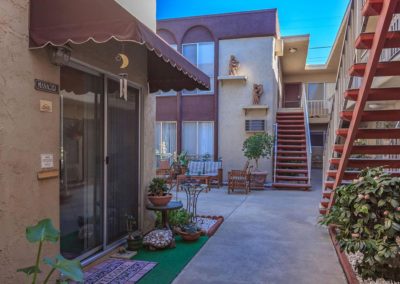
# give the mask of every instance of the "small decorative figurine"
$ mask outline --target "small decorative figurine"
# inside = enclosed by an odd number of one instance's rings
[[[240,62],[238,61],[234,55],[232,55],[230,56],[229,69],[229,75],[232,76],[236,76],[238,75],[238,71],[240,66]]]
[[[262,84],[253,84],[253,90],[252,94],[253,98],[253,104],[255,105],[259,105],[260,103],[261,96],[262,96],[264,92]]]

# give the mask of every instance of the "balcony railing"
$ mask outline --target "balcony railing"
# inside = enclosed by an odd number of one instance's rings
[[[308,105],[309,117],[324,117],[329,115],[329,113],[328,102],[325,100],[308,100]]]

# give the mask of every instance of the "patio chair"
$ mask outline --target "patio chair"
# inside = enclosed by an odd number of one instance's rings
[[[250,180],[251,166],[249,166],[249,162],[246,162],[246,164],[243,170],[231,170],[228,174],[228,194],[235,191],[236,189],[240,189],[245,191],[247,195],[250,191]]]

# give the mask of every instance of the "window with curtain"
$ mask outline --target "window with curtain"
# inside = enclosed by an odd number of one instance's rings
[[[205,156],[213,156],[214,148],[214,126],[213,122],[183,122],[182,131],[182,150],[187,152],[190,157],[197,158],[202,158]]]
[[[198,43],[182,44],[182,53],[185,58],[189,60],[192,64],[196,66],[207,75],[210,77],[211,91],[202,91],[198,90],[190,91],[184,91],[184,94],[208,94],[213,93],[214,89],[214,42],[201,42],[203,43]]]
[[[308,100],[324,100],[325,98],[325,84],[323,83],[308,83]]]
[[[176,122],[157,122],[156,124],[155,143],[156,155],[157,167],[160,160],[170,160],[171,163],[173,158],[177,150],[177,145],[176,141],[177,135],[177,131]]]

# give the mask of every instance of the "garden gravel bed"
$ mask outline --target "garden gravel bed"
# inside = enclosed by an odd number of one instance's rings
[[[198,227],[199,227],[210,237],[215,234],[215,233],[218,229],[224,220],[225,219],[221,216],[196,216],[195,221]]]
[[[362,257],[362,253],[350,254],[346,253],[346,255],[353,269],[360,284],[400,284],[400,282],[396,282],[388,280],[385,280],[381,278],[376,280],[362,280],[361,276],[358,274],[355,268],[356,264]]]

